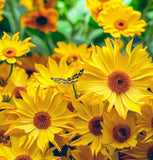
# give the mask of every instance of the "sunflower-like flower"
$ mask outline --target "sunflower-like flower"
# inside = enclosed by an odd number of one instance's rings
[[[152,95],[152,93],[148,91],[149,85],[152,80],[153,66],[151,62],[153,58],[147,57],[150,55],[145,52],[146,48],[143,49],[141,44],[137,46],[131,51],[132,41],[129,42],[126,48],[126,52],[123,57],[120,51],[120,47],[117,42],[109,39],[105,39],[106,45],[101,48],[97,46],[92,46],[92,53],[91,60],[86,61],[86,63],[84,67],[85,71],[80,79],[78,89],[83,94],[87,94],[90,92],[95,92],[99,94],[104,96],[104,99],[108,99],[110,103],[108,109],[108,113],[112,108],[115,104],[115,108],[118,112],[121,117],[126,118],[127,112],[129,110],[141,113],[141,108],[139,100],[142,98]]]
[[[8,93],[9,90],[10,95],[14,95],[16,98],[20,98],[21,96],[19,91],[21,90],[26,92],[26,91],[28,76],[25,71],[24,69],[18,67],[14,67],[12,74],[8,81],[8,83],[5,87],[5,89]]]
[[[153,158],[153,153],[152,155],[153,151],[153,142],[151,141],[152,142],[144,143],[139,142],[136,147],[134,147],[131,149],[122,150],[121,152],[125,154],[128,154],[126,155],[121,157],[121,159],[126,160],[130,160],[134,159],[139,160],[152,160]]]
[[[100,13],[104,8],[108,6],[113,5],[113,6],[119,3],[120,5],[122,1],[123,0],[87,0],[87,2],[86,6],[90,11],[93,17],[97,22],[98,18],[98,17]]]
[[[81,44],[83,45],[78,46],[74,43],[71,43],[67,44],[64,42],[57,42],[57,44],[58,48],[54,48],[54,50],[55,54],[52,55],[53,59],[54,59],[58,61],[61,59],[61,57],[67,57],[67,64],[71,64],[73,62],[79,62],[81,59],[81,54],[89,54],[86,52],[89,52],[87,48],[87,43]],[[57,59],[60,59],[58,60]]]
[[[111,112],[106,114],[104,114],[103,119],[104,119],[104,123],[102,124],[103,130],[102,129],[103,136],[102,143],[111,145],[111,146],[115,148],[122,149],[126,147],[132,147],[136,146],[137,142],[136,138],[138,133],[133,115],[127,116],[126,120],[120,117],[119,116],[114,108],[113,108]]]
[[[34,65],[35,63],[40,64],[46,65],[44,64],[46,64],[48,60],[47,56],[43,55],[40,56],[38,53],[34,52],[31,56],[28,56],[24,57],[21,59],[17,61],[17,66],[21,66],[20,67],[25,69],[26,73],[30,76],[32,75],[32,73],[36,71]]]
[[[68,110],[67,107],[67,102],[63,100],[63,98],[62,94],[56,94],[53,89],[48,90],[47,94],[46,95],[42,95],[40,96],[39,92],[39,88],[38,88],[33,97],[29,94],[25,92],[20,92],[22,97],[22,99],[18,99],[14,98],[14,103],[16,107],[17,108],[11,112],[19,116],[18,120],[12,122],[12,123],[11,127],[7,130],[6,134],[10,133],[12,136],[12,133],[19,129],[23,130],[26,134],[27,135],[22,136],[21,144],[19,145],[24,145],[29,148],[30,148],[32,144],[36,142],[38,147],[42,150],[43,154],[45,152],[49,144],[49,141],[52,142],[57,149],[60,150],[60,149],[54,138],[55,134],[59,134],[63,132],[63,128],[71,128],[67,125],[71,120],[72,116]]]
[[[97,156],[99,152],[102,152],[102,154],[107,155],[106,149],[102,142],[103,137],[102,130],[103,129],[101,123],[103,123],[103,119],[104,107],[106,107],[105,102],[98,103],[94,103],[89,101],[88,103],[86,102],[83,104],[72,99],[72,103],[74,108],[75,108],[77,116],[73,121],[74,124],[73,124],[76,129],[77,130],[71,133],[80,137],[76,140],[72,141],[70,145],[73,146],[86,145],[90,144],[90,146],[91,152],[93,156],[95,155]]]
[[[59,16],[57,11],[55,9],[51,8],[47,9],[43,8],[39,8],[41,9],[37,9],[26,13],[21,17],[21,25],[24,27],[28,28],[37,29],[43,32],[47,33],[51,32],[55,32],[57,29],[57,24],[58,16]]]
[[[29,52],[31,47],[35,47],[35,45],[28,41],[31,40],[31,37],[27,38],[23,41],[18,41],[19,39],[19,32],[13,35],[12,40],[11,38],[8,34],[4,32],[4,34],[1,40],[0,41],[0,61],[4,61],[4,60],[8,63],[12,64],[16,62],[16,58],[18,58],[24,55]]]
[[[108,7],[99,14],[98,21],[99,26],[102,26],[104,30],[104,32],[109,33],[114,37],[119,37],[122,35],[126,37],[132,37],[135,35],[140,35],[142,31],[143,32],[146,30],[142,27],[144,27],[148,24],[143,20],[140,20],[141,16],[141,12],[133,10],[133,8],[125,5],[112,5]]]
[[[0,156],[1,160],[39,160],[43,159],[44,160],[50,160],[48,159],[56,160],[60,158],[58,157],[54,157],[52,152],[51,151],[51,150],[46,153],[46,155],[43,155],[41,151],[37,146],[36,144],[33,144],[31,148],[29,148],[29,149],[24,146],[22,148],[20,145],[20,137],[11,137],[11,147],[7,147],[7,146],[0,145]]]
[[[146,141],[145,142],[149,140],[153,137],[153,97],[151,98],[147,98],[149,99],[144,100],[145,104],[143,104],[141,108],[142,114],[143,115],[137,115],[137,127],[139,130],[139,132],[145,131],[145,135],[146,135],[145,139],[142,141]]]

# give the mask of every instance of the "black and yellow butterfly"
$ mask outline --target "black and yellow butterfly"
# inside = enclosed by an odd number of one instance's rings
[[[57,82],[61,84],[73,84],[77,82],[79,78],[83,73],[84,69],[82,69],[79,71],[80,72],[75,74],[71,77],[66,78],[68,79],[56,78],[52,78],[51,76],[51,80],[54,80],[52,81]]]

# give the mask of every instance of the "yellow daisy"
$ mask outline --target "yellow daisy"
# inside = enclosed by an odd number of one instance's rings
[[[132,37],[135,35],[140,35],[142,31],[143,32],[146,30],[142,27],[144,27],[148,24],[143,20],[140,20],[141,14],[141,12],[133,10],[133,8],[125,5],[121,5],[121,4],[119,5],[112,5],[108,7],[99,14],[98,21],[99,26],[102,26],[104,30],[105,33],[109,33],[114,37],[119,37],[122,35],[126,37]]]
[[[68,110],[67,109],[67,102],[63,100],[63,98],[62,94],[56,94],[53,89],[48,90],[47,94],[43,96],[39,96],[39,89],[37,89],[37,90],[33,97],[29,95],[25,92],[20,92],[22,97],[22,99],[18,99],[14,98],[13,100],[16,107],[16,108],[12,113],[18,114],[19,118],[19,119],[15,121],[13,121],[11,127],[7,130],[6,134],[14,132],[18,129],[25,130],[23,131],[27,134],[26,135],[22,137],[21,143],[20,145],[24,144],[29,148],[35,142],[36,142],[38,147],[42,150],[43,154],[45,152],[47,147],[48,147],[49,141],[53,143],[58,150],[60,150],[60,149],[54,138],[54,134],[59,134],[63,132],[63,128],[71,128],[67,125],[71,120],[72,116]]]
[[[108,6],[109,8],[110,5],[114,5],[113,6],[119,3],[120,5],[122,1],[123,0],[89,0],[85,1],[87,2],[86,6],[90,11],[93,17],[97,22],[98,18],[98,17],[101,11]]]
[[[26,92],[27,83],[28,79],[28,75],[26,73],[24,69],[18,67],[14,67],[13,70],[12,74],[8,81],[8,83],[5,88],[6,90],[10,92],[10,94],[15,96],[17,98],[21,98],[20,92],[19,91],[21,90]]]
[[[122,149],[126,147],[132,147],[136,146],[137,142],[137,140],[136,140],[138,132],[136,126],[133,115],[127,116],[127,118],[126,119],[120,118],[115,109],[112,109],[112,110],[110,113],[104,114],[103,119],[104,119],[104,123],[102,124],[103,130],[102,129],[103,136],[102,143],[111,145],[111,146],[115,148]]]
[[[54,48],[54,52],[56,52],[52,55],[54,59],[62,59],[60,58],[65,57],[67,58],[66,62],[69,64],[71,64],[73,62],[79,62],[81,58],[81,54],[88,54],[87,43],[82,44],[78,46],[74,43],[71,43],[67,44],[64,42],[57,42],[57,44],[58,48]]]
[[[71,146],[88,145],[90,144],[91,151],[93,156],[98,154],[98,152],[101,152],[106,154],[105,150],[106,150],[102,142],[103,137],[102,130],[103,129],[101,124],[103,121],[103,114],[104,106],[105,106],[104,102],[101,102],[97,104],[92,104],[94,103],[89,101],[89,102],[85,104],[86,103],[83,104],[79,102],[75,101],[74,102],[72,98],[72,102],[74,109],[75,107],[77,117],[73,120],[73,124],[76,129],[77,130],[71,133],[80,137],[79,139],[72,141]]]
[[[146,136],[144,140],[144,141],[148,141],[149,139],[153,137],[153,98],[148,98],[150,99],[144,100],[145,104],[143,104],[141,108],[142,113],[141,117],[140,115],[137,115],[137,127],[139,130],[139,132],[145,131]]]
[[[149,142],[147,143],[138,143],[138,144],[137,146],[133,148],[128,150],[128,149],[120,151],[123,153],[128,155],[126,155],[121,157],[121,159],[126,160],[130,160],[134,159],[139,160],[152,160],[153,158],[153,142]]]
[[[153,94],[147,90],[152,79],[153,74],[153,64],[151,63],[152,59],[145,51],[146,49],[145,47],[144,50],[141,44],[137,46],[131,51],[132,41],[129,42],[126,48],[126,52],[123,57],[120,51],[120,47],[117,42],[109,39],[105,40],[106,45],[101,48],[97,46],[92,46],[92,53],[91,60],[87,60],[84,66],[85,71],[80,79],[78,89],[82,94],[87,94],[90,92],[95,92],[99,94],[104,96],[104,99],[107,99],[110,103],[108,109],[108,113],[112,108],[115,104],[115,108],[118,112],[121,117],[126,118],[127,112],[129,110],[141,113],[141,109],[139,100]]]
[[[13,35],[12,40],[11,38],[7,33],[3,32],[4,34],[1,40],[0,41],[0,61],[4,61],[4,60],[8,63],[12,64],[16,62],[16,58],[18,58],[24,55],[29,52],[31,47],[35,47],[35,45],[28,41],[31,40],[31,37],[27,38],[23,41],[18,41],[19,39],[19,32]]]
[[[34,144],[29,149],[25,147],[21,147],[20,144],[20,137],[11,137],[11,147],[7,147],[7,146],[0,145],[0,156],[1,160],[51,160],[49,159],[54,160],[60,159],[58,157],[54,157],[52,152],[50,150],[50,156],[48,152],[46,155],[43,155],[41,151],[37,146],[38,145]]]
[[[47,56],[41,55],[39,55],[39,54],[35,52],[35,54],[34,52],[31,56],[27,56],[22,58],[18,61],[17,62],[17,66],[21,66],[20,67],[25,69],[27,74],[30,76],[31,74],[32,76],[32,73],[36,71],[34,65],[34,63],[46,65],[46,64],[48,60]]]

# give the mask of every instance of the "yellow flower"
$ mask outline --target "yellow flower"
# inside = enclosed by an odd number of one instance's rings
[[[102,26],[104,30],[105,33],[109,33],[114,37],[119,37],[122,35],[126,37],[132,37],[135,35],[139,35],[146,30],[142,27],[144,27],[147,25],[145,21],[144,20],[140,20],[141,14],[142,13],[138,11],[134,11],[133,8],[125,5],[110,5],[112,6],[108,7],[99,14],[98,21],[99,26]]]
[[[20,92],[19,91],[21,90],[26,92],[27,83],[28,79],[28,75],[26,73],[24,69],[18,67],[14,67],[13,70],[12,74],[8,81],[8,83],[5,87],[5,89],[11,94],[9,95],[13,95],[17,98],[21,98]]]
[[[32,73],[36,71],[34,65],[34,63],[41,64],[45,65],[46,64],[48,59],[47,57],[43,55],[39,55],[38,53],[34,53],[30,56],[24,57],[17,61],[17,65],[20,66],[20,67],[25,69],[27,74],[30,76]]]
[[[137,115],[137,127],[139,130],[139,132],[145,131],[146,136],[144,140],[142,141],[146,141],[145,142],[149,140],[153,137],[153,98],[149,98],[145,100],[144,99],[145,104],[143,104],[141,108],[142,113],[141,117],[140,115]]]
[[[103,155],[103,151],[106,155],[105,148],[105,147],[102,142],[103,137],[102,130],[103,129],[101,124],[103,121],[103,113],[104,107],[106,107],[104,102],[101,102],[97,104],[94,103],[89,101],[88,103],[86,102],[82,104],[82,103],[75,101],[72,98],[72,102],[74,109],[75,107],[77,117],[73,120],[73,124],[76,129],[76,131],[72,132],[72,134],[80,136],[80,138],[76,140],[72,141],[71,146],[87,145],[90,144],[91,151],[93,156],[96,155],[98,155],[98,152],[102,152]]]
[[[43,8],[39,8],[41,9],[37,9],[26,13],[21,17],[21,25],[24,27],[28,28],[37,29],[43,32],[47,33],[51,32],[55,32],[57,29],[57,21],[59,16],[57,11],[55,9],[51,8],[47,9]]]
[[[123,0],[87,0],[87,2],[86,6],[90,11],[93,17],[97,22],[98,18],[98,17],[101,11],[107,7],[110,7],[110,5],[114,5],[113,6],[119,3],[120,5],[122,1]]]
[[[128,155],[126,155],[122,157],[121,158],[125,160],[130,160],[134,159],[141,160],[152,160],[153,158],[153,153],[152,155],[153,151],[153,142],[151,141],[152,142],[144,143],[138,143],[136,147],[133,148],[128,150],[128,149],[120,151],[123,153]]]
[[[141,113],[141,109],[139,100],[144,97],[146,97],[153,94],[147,90],[152,79],[153,74],[153,65],[151,64],[152,58],[148,57],[150,55],[145,52],[146,48],[143,49],[141,44],[137,46],[131,51],[132,41],[129,42],[126,48],[126,52],[124,56],[120,53],[120,47],[117,42],[106,38],[106,45],[101,48],[97,46],[92,46],[92,53],[91,60],[87,60],[84,67],[85,71],[81,78],[80,77],[78,89],[82,94],[87,94],[90,92],[95,92],[99,94],[104,96],[104,99],[107,99],[110,103],[108,109],[108,113],[112,108],[115,104],[115,108],[118,112],[121,117],[126,118],[127,112],[129,110]]]
[[[87,44],[85,43],[78,46],[74,43],[71,43],[67,44],[64,42],[57,42],[57,44],[58,48],[54,48],[54,50],[55,54],[52,55],[54,59],[58,58],[58,56],[60,60],[62,57],[66,57],[67,58],[66,62],[69,64],[71,64],[73,62],[79,62],[81,59],[81,54],[87,54],[88,50],[87,49]]]
[[[47,152],[47,154],[43,156],[42,152],[41,151],[37,146],[36,144],[33,144],[31,148],[21,147],[20,144],[20,137],[11,137],[11,147],[7,147],[7,146],[0,145],[0,156],[1,160],[22,160],[20,159],[29,160],[50,160],[48,159],[56,160],[57,158],[53,156],[53,154],[54,153],[50,152],[50,157]]]
[[[8,63],[12,64],[16,62],[16,58],[20,57],[24,55],[29,52],[31,47],[35,47],[36,46],[28,41],[31,40],[31,37],[27,38],[23,41],[18,41],[19,39],[19,32],[13,35],[12,40],[11,38],[8,34],[4,32],[4,34],[1,40],[0,41],[0,61],[4,61],[4,60]]]
[[[37,142],[37,146],[41,149],[43,153],[45,152],[49,144],[49,141],[52,142],[57,149],[60,150],[60,149],[54,138],[54,134],[59,134],[63,132],[63,128],[69,128],[68,124],[71,120],[72,116],[68,110],[67,109],[67,102],[63,100],[63,97],[61,93],[57,94],[53,92],[53,89],[48,90],[47,94],[43,96],[39,96],[39,87],[33,97],[29,95],[25,92],[20,92],[22,97],[22,99],[18,99],[14,98],[13,100],[16,107],[16,110],[12,111],[11,113],[17,114],[19,116],[19,120],[13,121],[11,127],[7,130],[6,134],[10,133],[11,134],[17,130],[18,129],[24,130],[25,134],[27,135],[23,136],[20,144],[21,145],[25,144],[28,148],[35,142]]]
[[[138,134],[136,126],[133,115],[127,116],[127,118],[125,120],[118,115],[115,109],[112,109],[112,111],[110,113],[104,114],[103,119],[104,123],[102,124],[103,130],[102,129],[103,136],[102,143],[111,145],[112,147],[122,149],[126,147],[132,147],[136,146],[137,142],[136,137],[137,139],[137,134]]]
[[[3,18],[2,15],[3,14],[2,9],[4,8],[6,0],[0,0],[0,20],[1,22]]]

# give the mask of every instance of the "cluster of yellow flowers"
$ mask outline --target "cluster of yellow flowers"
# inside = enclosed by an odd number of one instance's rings
[[[133,40],[129,41],[126,47],[126,52],[123,54],[123,42],[117,39],[106,38],[105,45],[101,47],[93,45],[90,47],[85,43],[78,46],[74,43],[57,42],[57,47],[54,48],[54,53],[51,57],[39,56],[36,52],[29,56],[25,56],[32,47],[36,47],[33,43],[29,42],[32,38],[31,37],[19,42],[19,32],[14,34],[11,38],[7,33],[3,32],[3,36],[0,40],[0,106],[0,160],[100,160],[119,160],[120,157],[125,160],[134,159],[153,160],[153,66],[152,59],[146,51],[147,47],[143,48],[142,44],[138,45],[132,49]],[[111,33],[114,37],[139,35],[144,31],[145,21],[139,20],[141,14],[130,7],[123,5],[121,0],[87,0],[87,5],[96,21],[103,27],[105,32]],[[45,2],[40,0],[29,0],[28,3],[24,0],[20,0],[20,3],[24,5],[30,11],[24,14],[21,19],[21,24],[26,27],[40,30],[46,33],[56,30],[57,28],[56,22],[58,18],[58,14],[56,10],[52,8],[56,4],[53,0]],[[59,154],[66,148],[65,154]]]

